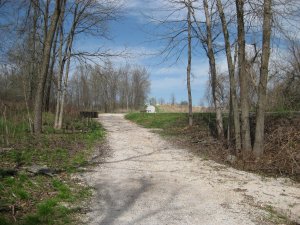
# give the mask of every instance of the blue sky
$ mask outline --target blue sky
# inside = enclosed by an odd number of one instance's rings
[[[118,21],[110,23],[110,32],[111,40],[106,40],[88,37],[78,40],[77,45],[90,51],[93,51],[101,47],[109,49],[113,52],[119,52],[125,49],[131,56],[127,58],[111,58],[115,65],[133,64],[142,65],[149,71],[151,83],[151,92],[149,97],[163,98],[167,102],[169,102],[173,93],[177,102],[187,101],[186,75],[187,53],[186,49],[182,52],[181,56],[177,61],[175,56],[171,57],[165,61],[165,55],[159,54],[166,46],[166,42],[159,40],[162,34],[170,31],[170,27],[158,26],[158,23],[148,18],[165,19],[169,13],[174,11],[173,5],[168,5],[168,1],[160,0],[119,0],[124,2],[124,9],[121,17]],[[193,48],[192,69],[192,87],[193,105],[208,105],[206,96],[207,96],[209,73],[209,66],[207,57],[201,45],[196,45],[194,40]],[[261,41],[261,33],[256,31],[254,26],[253,33],[247,33],[247,48],[251,54],[254,42],[260,45]],[[224,51],[216,55],[217,68],[219,72],[227,72],[227,63]],[[275,45],[282,45],[282,41],[276,41],[276,32],[274,32],[272,48],[273,52],[281,52],[286,49]],[[179,10],[168,19],[173,20],[179,20],[186,17],[186,10]],[[234,5],[230,5],[227,9],[226,15],[231,15],[234,11]],[[256,18],[250,22],[255,22],[258,28],[261,27],[261,18]],[[219,44],[223,45],[222,34],[217,40]],[[198,11],[196,16],[199,18],[205,17]],[[291,31],[290,24],[285,21],[288,26],[284,29]],[[175,24],[179,26],[171,27],[175,29],[180,29],[180,24]],[[231,38],[235,38],[235,32],[231,32]],[[272,54],[272,57],[278,58],[278,54]],[[186,38],[186,32],[180,36]],[[278,37],[278,40],[282,39]]]
[[[157,27],[156,23],[149,23],[149,19],[142,13],[151,14],[155,17],[159,17],[163,12],[154,10],[160,6],[160,1],[134,0],[129,0],[126,8],[121,18],[117,21],[110,24],[110,34],[113,40],[105,40],[93,38],[88,38],[78,41],[77,45],[90,50],[94,50],[103,45],[107,48],[113,51],[120,51],[124,49],[130,53],[130,57],[126,59],[118,58],[111,59],[114,62],[121,65],[126,63],[142,65],[146,67],[150,74],[151,86],[151,92],[149,97],[164,98],[166,102],[170,101],[172,93],[174,94],[177,102],[187,100],[186,75],[186,63],[187,65],[186,51],[184,51],[178,61],[173,57],[166,61],[164,56],[157,54],[164,48],[164,42],[158,41],[158,37],[153,34],[157,32],[163,33],[163,29]],[[192,85],[193,105],[206,104],[205,93],[207,89],[208,73],[208,61],[206,55],[201,51],[201,47],[197,46],[197,52],[193,55],[192,72]],[[218,67],[226,70],[226,62],[223,56],[218,59],[219,64]]]
[[[126,59],[117,58],[111,59],[116,65],[122,65],[126,63],[142,65],[146,67],[150,73],[151,87],[151,92],[149,97],[163,98],[168,102],[173,94],[175,95],[177,102],[187,100],[186,79],[186,66],[187,62],[186,49],[176,63],[175,57],[171,57],[168,61],[164,61],[165,56],[158,54],[163,48],[165,43],[158,40],[160,36],[154,35],[157,33],[164,34],[164,28],[158,28],[156,23],[149,23],[149,18],[145,15],[150,15],[156,18],[164,18],[168,13],[164,9],[171,9],[172,5],[168,5],[168,1],[160,0],[119,0],[123,1],[125,8],[123,15],[118,21],[110,24],[110,32],[112,40],[105,40],[93,38],[85,38],[78,41],[76,45],[92,51],[102,46],[113,51],[119,52],[125,49],[132,55]],[[200,46],[198,45],[193,47],[192,72],[192,92],[194,105],[207,105],[206,94],[209,76],[209,66],[207,56]],[[286,49],[284,46],[286,41],[275,41],[281,39],[280,34],[273,32],[272,58],[284,58],[282,55],[273,53],[279,52],[284,53]],[[255,26],[252,33],[247,35],[247,47],[251,55],[252,43],[256,42],[259,46],[261,42],[261,37],[260,32],[255,31]],[[216,57],[217,68],[219,72],[225,72],[227,68],[225,53],[221,52]],[[282,28],[290,33],[291,32],[300,29],[297,25],[298,29],[292,28],[291,24],[300,24],[292,18],[289,20],[280,20]],[[178,19],[186,17],[186,11],[179,11],[172,15],[170,19]],[[261,27],[261,18],[253,18],[249,15],[252,19],[250,21],[252,25],[258,25],[257,28]],[[288,5],[279,5],[277,11],[284,11],[285,7],[295,6],[292,2]],[[234,11],[234,3],[227,8],[226,15],[231,15]],[[221,35],[217,40],[221,45],[223,42]],[[299,37],[299,32],[295,32],[294,36]],[[198,12],[197,17],[204,18]],[[280,18],[281,14],[276,15]],[[293,0],[296,2],[300,0]]]

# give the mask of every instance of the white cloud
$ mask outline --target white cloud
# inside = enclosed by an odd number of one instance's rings
[[[124,6],[126,11],[129,15],[137,17],[139,21],[144,23],[150,21],[155,23],[159,20],[176,20],[185,19],[186,17],[186,10],[182,10],[183,3],[170,3],[170,1],[164,0],[122,0],[122,2]]]

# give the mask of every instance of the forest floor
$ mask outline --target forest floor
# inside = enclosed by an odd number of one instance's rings
[[[175,146],[151,130],[144,128],[124,119],[124,114],[101,114],[99,121],[107,131],[107,139],[110,150],[110,155],[105,161],[100,163],[90,171],[78,175],[96,190],[90,204],[90,211],[83,220],[83,224],[98,225],[128,224],[132,225],[137,224],[149,225],[162,224],[201,224],[210,225],[221,224],[225,225],[244,224],[295,224],[300,223],[300,185],[287,178],[272,178],[238,170],[197,156],[192,152],[183,147]]]

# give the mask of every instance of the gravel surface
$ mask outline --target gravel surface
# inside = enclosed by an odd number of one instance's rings
[[[87,213],[83,223],[93,225],[180,225],[192,224],[199,225],[228,225],[278,224],[278,212],[300,223],[300,186],[287,179],[278,179],[262,177],[258,175],[237,170],[195,156],[187,150],[178,148],[164,140],[157,134],[124,119],[124,114],[101,114],[99,120],[108,132],[108,143],[112,155],[104,162],[95,167],[92,171],[82,174],[82,176],[88,184],[95,188],[95,195],[90,204],[91,211]]]

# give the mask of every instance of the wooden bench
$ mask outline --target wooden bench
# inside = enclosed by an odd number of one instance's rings
[[[80,114],[81,117],[88,118],[98,118],[98,112],[92,111],[81,111]]]

